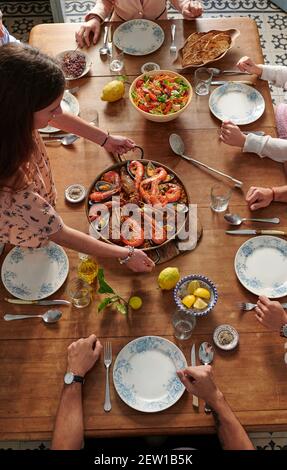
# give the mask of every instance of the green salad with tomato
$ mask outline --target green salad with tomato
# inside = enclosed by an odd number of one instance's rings
[[[181,78],[177,76],[172,76],[165,73],[160,73],[153,76],[144,75],[143,78],[136,81],[135,86],[131,93],[132,100],[138,108],[150,114],[163,115],[175,113],[184,107],[187,103],[190,91],[190,86]]]

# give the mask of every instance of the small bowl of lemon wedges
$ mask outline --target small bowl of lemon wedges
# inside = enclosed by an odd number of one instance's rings
[[[195,316],[206,316],[214,307],[218,298],[218,292],[213,282],[205,276],[196,274],[192,274],[181,279],[176,285],[174,291],[174,299],[177,306],[180,310],[186,311]]]

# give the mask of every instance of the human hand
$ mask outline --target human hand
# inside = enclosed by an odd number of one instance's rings
[[[128,268],[135,272],[151,272],[155,265],[153,261],[141,250],[137,249],[135,249],[133,254],[129,260],[126,264]]]
[[[88,371],[92,368],[99,357],[102,349],[102,345],[95,335],[93,334],[86,338],[82,338],[71,344],[68,348],[68,361],[67,370],[72,372],[76,375],[85,376]]]
[[[197,396],[202,399],[207,403],[213,408],[215,408],[217,400],[222,396],[222,394],[215,384],[213,379],[212,368],[208,364],[203,366],[189,367],[185,369],[177,371],[177,374],[182,383],[186,386],[187,391]]]
[[[257,302],[257,306],[255,308],[256,313],[255,316],[259,322],[269,329],[272,330],[279,331],[283,325],[287,323],[287,314],[284,310],[281,304],[277,301],[272,301],[268,299],[268,298],[264,296],[260,296]]]
[[[246,136],[242,133],[238,126],[234,124],[230,121],[224,121],[222,124],[221,129],[220,140],[229,145],[238,147],[243,148],[246,140]]]
[[[135,145],[134,141],[128,138],[122,136],[116,135],[109,135],[104,146],[103,147],[109,152],[115,154],[123,154],[134,147]]]
[[[236,65],[239,69],[239,70],[243,72],[247,72],[252,74],[256,74],[259,78],[262,74],[262,67],[261,69],[260,65],[256,65],[252,59],[246,56],[244,56],[238,61]]]
[[[191,20],[202,15],[203,9],[202,5],[200,1],[186,1],[182,10],[182,14],[185,19]]]
[[[90,34],[92,34],[92,44],[96,44],[97,41],[100,34],[101,23],[99,19],[95,18],[93,18],[88,21],[82,24],[80,28],[75,34],[75,38],[77,43],[79,47],[90,46],[91,45]]]
[[[246,196],[246,200],[250,209],[253,210],[257,210],[257,209],[269,206],[273,199],[273,193],[272,189],[268,188],[255,187],[251,186],[248,191]]]

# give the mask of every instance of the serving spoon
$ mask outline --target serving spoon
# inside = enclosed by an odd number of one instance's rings
[[[212,172],[220,175],[232,181],[233,182],[235,187],[240,188],[242,187],[243,183],[243,182],[232,177],[203,163],[199,161],[185,155],[184,154],[185,149],[183,140],[181,138],[178,134],[171,134],[169,138],[169,142],[172,149],[176,154],[198,166],[207,169]]]
[[[43,314],[39,315],[21,314],[5,314],[3,318],[7,321],[15,320],[19,320],[29,318],[40,318],[46,323],[54,323],[61,319],[62,313],[62,312],[58,310],[48,310]]]
[[[68,134],[62,138],[48,139],[44,141],[45,143],[56,142],[60,142],[62,145],[67,146],[68,146],[72,144],[78,139],[80,138],[80,137],[74,134]]]
[[[264,222],[269,223],[276,224],[280,223],[280,219],[276,217],[274,218],[245,218],[241,217],[237,214],[231,214],[229,213],[224,215],[224,218],[229,224],[237,226],[241,225],[242,222],[247,221]]]
[[[202,342],[199,348],[199,358],[203,365],[208,365],[213,361],[214,355],[214,351],[213,347],[210,343],[206,342]],[[206,403],[205,406],[205,413],[209,414],[213,411],[212,410],[210,406]]]

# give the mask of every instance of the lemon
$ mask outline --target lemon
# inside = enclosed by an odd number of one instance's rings
[[[197,309],[201,310],[206,308],[208,305],[205,301],[200,298],[197,298],[193,305],[194,308]]]
[[[180,278],[180,276],[178,268],[174,267],[167,267],[161,271],[158,277],[158,283],[160,288],[164,290],[169,290],[175,287]]]
[[[200,284],[198,280],[192,280],[188,285],[187,290],[189,294],[194,294],[194,291],[199,288],[200,288]]]
[[[101,100],[109,102],[112,102],[116,101],[120,99],[124,96],[125,88],[124,84],[122,81],[114,80],[105,85],[102,90]]]
[[[132,296],[129,300],[129,304],[130,306],[133,310],[137,310],[141,308],[142,304],[142,299],[140,297],[136,296]]]
[[[203,288],[199,288],[201,287],[197,288],[194,292],[194,294],[197,298],[198,297],[208,300],[210,299],[210,293],[207,289]]]
[[[186,295],[182,300],[182,304],[186,306],[188,308],[192,307],[192,306],[194,303],[196,299],[194,295]]]

